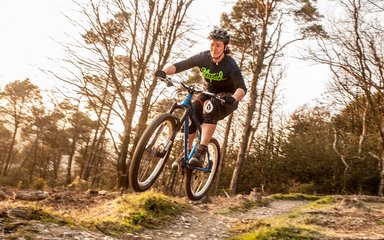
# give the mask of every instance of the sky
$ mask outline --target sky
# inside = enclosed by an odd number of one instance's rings
[[[3,87],[7,82],[29,78],[34,83],[44,87],[50,87],[47,77],[40,69],[49,68],[52,63],[48,58],[56,58],[63,55],[64,51],[60,47],[54,39],[63,39],[67,37],[64,31],[70,31],[71,26],[60,12],[58,8],[59,6],[59,0],[36,0],[32,1],[24,0],[1,0],[0,6],[0,87]]]
[[[49,76],[40,69],[55,69],[54,59],[59,59],[66,53],[57,42],[70,42],[70,36],[79,35],[77,31],[61,12],[70,13],[70,0],[0,0],[0,91],[9,82],[28,78],[42,89],[49,89],[53,85]],[[309,104],[323,93],[329,80],[329,75],[325,66],[313,65],[303,62],[292,61],[288,63],[286,75],[283,82],[284,106],[286,112],[290,113],[303,104]],[[214,25],[218,25],[221,13],[230,11],[230,5],[221,0],[195,0],[191,7],[191,15],[199,25],[202,30],[201,39],[196,47],[196,51],[204,50],[206,42],[203,36],[207,35]]]

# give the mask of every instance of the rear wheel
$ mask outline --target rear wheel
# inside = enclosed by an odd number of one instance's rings
[[[194,200],[198,200],[204,197],[207,193],[209,189],[212,184],[217,171],[219,166],[220,158],[220,145],[216,139],[212,139],[208,145],[208,152],[203,159],[204,161],[202,169],[190,169],[186,170],[184,185],[185,190],[187,195],[189,199]]]
[[[169,156],[173,142],[172,136],[176,125],[176,119],[171,114],[167,113],[159,116],[147,127],[139,141],[134,153],[132,159],[129,169],[129,182],[134,191],[138,192],[142,192],[150,188],[155,182],[162,170]]]

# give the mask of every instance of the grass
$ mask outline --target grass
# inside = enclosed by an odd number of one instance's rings
[[[307,225],[305,212],[310,210],[328,208],[336,201],[333,197],[322,197],[300,194],[276,194],[267,197],[265,201],[282,200],[305,200],[312,201],[307,204],[285,214],[266,219],[251,221],[247,223],[243,223],[236,226],[235,228],[231,229],[232,232],[238,234],[230,238],[232,240],[261,240],[288,239],[292,240],[297,239],[320,239],[324,237],[320,230],[313,226]]]
[[[384,220],[377,219],[375,222],[377,225],[384,225]]]
[[[106,234],[113,236],[118,236],[123,233],[137,231],[144,227],[147,228],[152,228],[161,225],[176,215],[180,214],[182,210],[186,208],[186,206],[160,193],[153,191],[148,191],[140,194],[129,194],[119,197],[114,200],[92,208],[80,215],[81,217],[77,221],[77,223],[91,229],[96,229]]]
[[[251,201],[247,199],[243,199],[240,203],[239,205],[235,205],[231,206],[228,207],[227,211],[221,213],[224,214],[230,212],[245,212],[250,210],[251,209],[263,206],[266,204],[263,202],[261,202]]]
[[[180,213],[189,207],[185,204],[177,201],[160,193],[153,191],[149,191],[139,194],[127,194],[91,207],[81,209],[69,208],[61,209],[45,208],[40,204],[26,202],[2,204],[0,208],[0,216],[3,211],[10,220],[7,224],[11,224],[19,218],[26,220],[35,220],[44,223],[57,223],[61,225],[66,225],[70,227],[83,228],[101,232],[107,235],[118,237],[126,233],[138,231],[144,227],[149,228],[160,226],[164,223]]]
[[[315,201],[320,199],[323,198],[318,196],[305,194],[300,193],[284,194],[278,193],[280,194],[274,194],[267,197],[267,199],[280,200],[302,200]]]
[[[224,215],[229,213],[244,212],[248,211],[251,209],[268,205],[269,202],[277,200],[294,200],[309,201],[314,202],[312,201],[334,201],[334,199],[330,200],[326,197],[321,197],[317,196],[298,193],[293,193],[295,194],[275,194],[264,197],[263,197],[262,201],[252,201],[245,198],[240,201],[239,200],[239,204],[233,204],[233,205],[228,207],[228,208],[221,211],[219,213]]]
[[[247,233],[243,235],[229,238],[231,240],[279,240],[283,239],[285,240],[289,239],[291,240],[298,239],[302,240],[309,239],[313,240],[315,235],[321,236],[318,233],[308,229],[303,228],[289,227],[276,227],[272,228],[264,227],[254,232]]]
[[[0,223],[1,229],[3,233],[7,233],[7,239],[35,239],[32,232],[33,228],[28,227],[29,224],[33,222],[39,222],[43,224],[57,224],[64,225],[68,223],[58,215],[52,213],[49,209],[43,208],[34,203],[30,202],[22,202],[24,203],[9,201],[2,201],[0,207]]]
[[[32,220],[39,221],[43,223],[51,223],[66,224],[67,222],[58,214],[53,212],[48,208],[44,208],[33,202],[16,203],[9,201],[3,201],[0,210],[0,214],[4,218],[12,218],[10,217],[18,218],[26,220]]]

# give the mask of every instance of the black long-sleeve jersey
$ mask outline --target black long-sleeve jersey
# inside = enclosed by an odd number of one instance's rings
[[[201,73],[204,79],[204,84],[207,91],[214,93],[220,93],[227,92],[232,94],[239,88],[243,89],[246,93],[247,90],[240,69],[234,59],[230,55],[225,55],[223,59],[218,63],[213,62],[211,58],[210,51],[204,51],[193,56],[187,59],[174,64],[176,68],[176,73],[195,67],[199,67]]]

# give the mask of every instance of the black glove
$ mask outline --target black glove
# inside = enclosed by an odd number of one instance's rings
[[[155,72],[155,76],[161,78],[166,78],[166,74],[165,71],[161,70],[158,70]]]
[[[221,97],[225,102],[225,104],[231,104],[235,103],[236,100],[235,99],[232,95],[233,94],[227,93],[225,93],[221,95]]]

